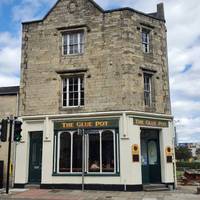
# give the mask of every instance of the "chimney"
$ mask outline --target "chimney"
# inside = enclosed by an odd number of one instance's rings
[[[157,17],[160,19],[165,20],[164,6],[164,4],[163,3],[159,3],[158,5],[157,3]]]

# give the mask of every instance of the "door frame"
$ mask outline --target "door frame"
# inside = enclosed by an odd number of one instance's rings
[[[159,180],[158,184],[161,183],[162,183],[162,175],[161,158],[161,150],[160,141],[161,133],[161,129],[155,128],[151,128],[141,127],[140,130],[140,139],[141,149],[140,153],[142,157],[142,135],[143,131],[155,131],[157,133],[157,137],[156,139],[154,138],[148,138],[146,141],[147,153],[147,157],[148,169],[149,171],[149,164],[148,147],[148,143],[151,141],[155,141],[157,144],[157,155],[159,160],[157,161],[159,161],[160,173],[160,182]],[[145,184],[157,184],[157,183],[154,183],[149,180],[149,183],[144,183],[143,180],[143,168],[142,170],[143,166],[141,161],[141,168],[142,182],[143,186]],[[149,178],[150,180],[150,175],[148,172]]]
[[[41,183],[42,173],[42,164],[43,150],[43,131],[30,131],[29,133],[28,131],[29,143],[29,153],[28,168],[28,183],[30,184],[34,183],[39,184]],[[33,134],[37,134],[35,133],[40,133],[41,135],[41,147],[42,151],[41,160],[41,177],[39,182],[36,182],[30,181],[30,172],[31,174],[30,169],[30,164],[31,152],[31,148],[30,150],[31,146],[31,135]]]

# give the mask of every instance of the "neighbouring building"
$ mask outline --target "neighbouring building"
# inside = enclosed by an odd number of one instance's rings
[[[42,20],[27,22],[23,22],[22,33],[22,50],[20,96],[20,117],[23,122],[22,141],[17,145],[16,158],[15,187],[24,187],[28,184],[37,183],[42,188],[63,188],[80,189],[83,182],[86,189],[123,190],[131,191],[140,190],[147,184],[162,183],[166,185],[174,185],[174,151],[173,134],[174,136],[173,118],[171,114],[167,53],[166,30],[163,4],[157,4],[157,12],[148,14],[140,12],[131,8],[123,8],[112,10],[104,10],[92,0],[59,0]]]
[[[1,120],[11,116],[12,115],[17,117],[18,115],[19,90],[19,86],[14,86],[12,87],[0,87],[0,123],[1,121]],[[3,163],[3,174],[0,172],[0,180],[1,178],[1,174],[2,176],[3,175],[3,185],[5,185],[6,179],[7,168],[8,152],[8,143],[6,142],[1,142],[1,139],[0,142],[0,158],[1,164],[0,168],[1,168]],[[14,150],[15,148],[13,144],[12,159],[11,165],[12,164],[13,166],[15,155]],[[12,176],[11,178],[11,182],[13,181]],[[12,171],[12,175],[13,177],[13,169]],[[0,181],[0,185],[1,184],[1,180]]]
[[[179,146],[186,147],[191,150],[192,153],[192,157],[198,157],[196,158],[200,159],[200,155],[195,152],[199,149],[200,149],[200,143],[179,143]]]

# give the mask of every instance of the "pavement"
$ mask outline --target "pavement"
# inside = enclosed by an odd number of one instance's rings
[[[10,194],[8,195],[4,194],[4,192],[0,190],[0,200],[34,200],[32,199],[39,200],[200,200],[200,195],[196,194],[197,188],[198,187],[192,186],[183,186],[185,187],[180,187],[176,190],[172,191],[158,192],[118,192],[96,191],[84,191],[84,192],[76,190],[52,190],[30,189],[24,189],[22,190],[18,189],[18,190],[14,189],[10,190]]]

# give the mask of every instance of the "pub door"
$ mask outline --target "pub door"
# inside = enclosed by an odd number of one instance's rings
[[[41,132],[31,132],[30,135],[30,144],[29,161],[29,183],[41,183],[41,178],[42,160],[42,137],[43,133]]]
[[[142,129],[141,132],[141,149],[142,169],[142,180],[143,184],[152,184],[161,183],[161,174],[160,155],[159,136],[159,132],[158,130],[148,129]]]

